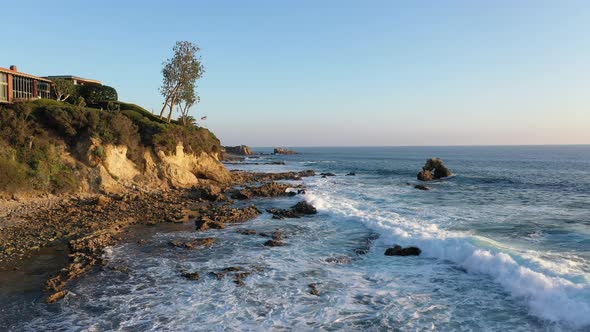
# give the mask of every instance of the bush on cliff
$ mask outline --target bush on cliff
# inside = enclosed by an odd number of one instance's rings
[[[70,191],[75,189],[78,185],[75,167],[65,164],[62,157],[64,147],[57,140],[53,139],[35,122],[30,108],[24,105],[20,105],[12,109],[0,109],[0,191],[11,192],[22,190],[36,190],[56,192]]]

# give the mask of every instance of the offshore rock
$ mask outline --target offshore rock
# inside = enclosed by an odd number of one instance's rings
[[[389,256],[419,256],[421,253],[421,249],[420,249],[416,247],[411,247],[403,248],[398,245],[393,246],[395,247],[389,248],[385,251],[384,255]]]
[[[225,146],[224,148],[226,153],[234,154],[235,155],[246,156],[253,155],[254,153],[251,149],[251,148],[245,145],[242,145],[238,146]]]
[[[198,280],[200,279],[200,275],[199,272],[183,272],[182,275],[185,278],[191,280]]]
[[[425,165],[422,170],[417,176],[418,180],[425,181],[429,181],[433,179],[438,179],[450,176],[452,173],[444,164],[442,160],[438,158],[431,158],[426,161]]]
[[[429,181],[433,180],[433,176],[430,170],[422,170],[422,171],[418,173],[417,178],[418,180],[423,181]]]
[[[312,283],[307,286],[310,288],[310,292],[308,292],[312,295],[319,296],[320,294],[319,290],[317,289],[317,285],[316,283]]]
[[[274,148],[274,152],[272,153],[277,154],[289,155],[292,154],[299,154],[296,151],[283,148]]]
[[[279,240],[275,240],[273,239],[274,240],[269,240],[264,243],[264,246],[276,247],[277,246],[284,246],[284,244],[283,242]]]
[[[268,212],[272,214],[274,219],[295,218],[299,218],[305,215],[317,214],[317,209],[310,204],[305,201],[301,201],[293,206],[289,209],[280,209],[270,208],[266,210]]]

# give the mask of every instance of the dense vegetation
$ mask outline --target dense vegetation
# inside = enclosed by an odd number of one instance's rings
[[[128,157],[133,160],[141,167],[142,155],[145,148],[151,148],[169,153],[173,151],[178,143],[182,142],[186,152],[218,152],[220,148],[219,140],[206,129],[191,125],[182,126],[176,123],[168,123],[137,105],[114,101],[117,111],[111,111],[79,106],[52,100],[38,100],[30,102],[0,107],[0,191],[8,192],[30,190],[57,192],[73,191],[78,188],[81,171],[84,167],[76,153],[76,147],[81,143],[87,142],[92,138],[99,139],[104,144],[128,145]],[[66,152],[75,158],[64,158]]]

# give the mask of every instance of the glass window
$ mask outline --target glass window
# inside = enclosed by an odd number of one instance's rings
[[[0,101],[8,101],[8,75],[5,73],[0,73]]]
[[[44,82],[38,81],[38,96],[41,98],[49,99],[50,97],[50,84],[46,82]]]
[[[25,77],[13,75],[13,97],[15,100],[30,99],[33,97],[33,79]]]

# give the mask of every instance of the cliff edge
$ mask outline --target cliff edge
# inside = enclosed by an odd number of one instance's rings
[[[204,183],[214,182],[221,185],[229,183],[230,175],[219,159],[222,150],[219,140],[209,130],[193,125],[183,125],[176,123],[167,123],[138,106],[121,102],[119,111],[112,112],[77,106],[50,100],[36,101],[0,107],[0,193],[5,196],[14,194],[71,193],[95,192],[112,193],[135,189],[144,190],[174,188],[188,188]]]

